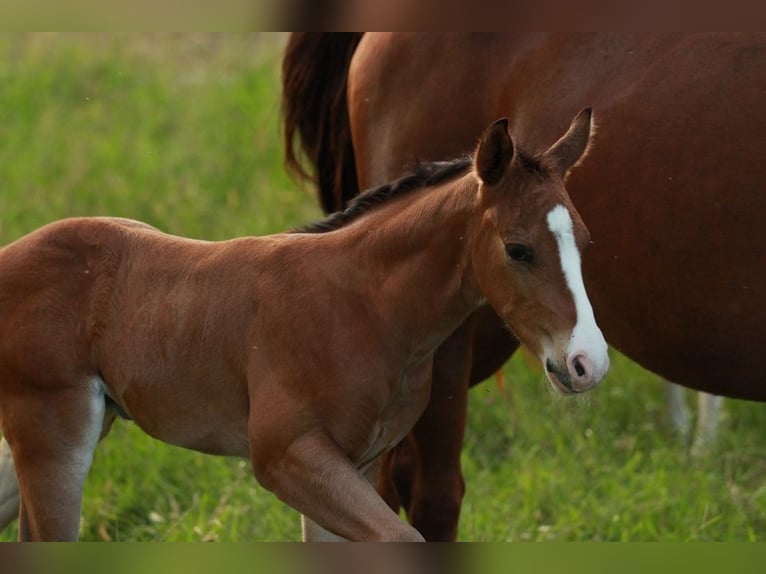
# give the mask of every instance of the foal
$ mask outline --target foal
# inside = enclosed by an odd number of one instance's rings
[[[567,133],[544,153],[532,158],[515,147],[504,119],[487,128],[472,159],[423,165],[416,174],[358,197],[347,210],[297,232],[213,243],[170,236],[139,222],[109,218],[78,218],[51,223],[0,250],[0,458],[0,526],[9,521],[8,509],[19,495],[21,540],[77,539],[83,486],[96,446],[118,415],[132,420],[147,433],[163,441],[203,452],[250,458],[256,480],[305,516],[304,537],[336,536],[356,540],[422,540],[419,533],[397,517],[364,476],[380,456],[402,439],[422,413],[429,398],[433,350],[474,310],[487,301],[546,366],[550,382],[563,393],[583,392],[598,384],[608,369],[607,347],[594,319],[580,273],[580,251],[589,243],[588,233],[562,185],[565,174],[584,154],[590,138],[592,113],[586,108],[573,121]]]

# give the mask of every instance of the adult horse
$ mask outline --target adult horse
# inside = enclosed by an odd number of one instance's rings
[[[316,172],[322,204],[330,210],[343,206],[359,188],[385,180],[405,168],[413,159],[449,156],[469,148],[489,118],[506,114],[519,135],[531,141],[545,141],[563,127],[574,110],[592,101],[600,124],[590,160],[567,181],[571,194],[592,231],[593,243],[583,267],[596,314],[610,343],[643,366],[677,383],[714,394],[766,401],[766,367],[759,354],[766,341],[764,229],[766,165],[766,36],[755,34],[448,34],[364,34],[291,36],[284,62],[284,105],[288,165],[297,166],[296,134]],[[429,539],[454,539],[463,490],[459,459],[464,427],[467,388],[497,369],[518,346],[491,311],[483,308],[455,332],[435,354],[433,395],[426,413],[398,451],[389,457],[379,485],[392,506],[404,505],[413,524]]]
[[[582,279],[579,254],[589,243],[588,231],[567,196],[563,178],[586,152],[591,132],[591,112],[586,108],[576,116],[567,132],[544,152],[527,153],[511,139],[505,119],[488,127],[473,157],[422,165],[416,173],[359,197],[346,210],[296,232],[209,242],[170,236],[140,222],[111,218],[74,218],[51,223],[0,249],[0,526],[20,510],[20,538],[34,540],[63,540],[77,538],[83,486],[96,446],[118,416],[129,418],[156,439],[203,452],[249,458],[257,481],[304,515],[306,538],[337,536],[358,540],[419,540],[421,535],[391,510],[363,475],[410,430],[429,402],[433,350],[475,309],[488,302],[540,359],[552,384],[563,393],[583,392],[597,385],[608,370],[607,346],[595,321]]]

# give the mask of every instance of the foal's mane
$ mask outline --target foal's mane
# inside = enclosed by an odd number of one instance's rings
[[[291,233],[311,233],[318,234],[340,229],[380,205],[384,204],[393,199],[422,188],[437,185],[455,178],[466,173],[472,167],[472,159],[469,155],[448,161],[442,161],[418,163],[413,172],[391,183],[364,192],[350,201],[345,210],[332,213],[323,220],[293,229]]]

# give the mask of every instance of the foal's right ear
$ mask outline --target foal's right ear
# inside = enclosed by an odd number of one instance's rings
[[[501,118],[488,127],[483,134],[478,145],[474,158],[474,165],[476,172],[483,183],[487,185],[493,185],[499,182],[505,173],[514,155],[514,145],[508,131],[509,122],[507,118]]]

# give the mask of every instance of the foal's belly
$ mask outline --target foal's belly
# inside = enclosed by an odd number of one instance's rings
[[[252,410],[247,386],[231,379],[210,377],[200,381],[187,371],[184,377],[177,377],[172,381],[167,378],[148,376],[114,380],[105,379],[105,391],[115,404],[147,434],[166,443],[210,454],[250,458],[252,452],[248,434],[249,418]],[[402,440],[420,417],[429,399],[432,361],[430,357],[406,369],[379,415],[372,421],[365,434],[345,445],[347,456],[361,468],[367,465]],[[342,421],[326,421],[326,431],[331,434],[339,428],[354,428],[358,410],[352,408],[347,411],[347,425]],[[349,397],[337,397],[336,401],[349,401]],[[294,420],[287,418],[283,424],[292,425]],[[255,413],[261,408],[256,405]]]
[[[229,456],[250,457],[247,429],[249,406],[246,395],[242,396],[232,391],[211,394],[207,392],[202,396],[192,387],[177,389],[170,386],[134,384],[118,395],[108,388],[107,394],[117,405],[122,412],[147,434],[166,443],[209,454]]]
[[[142,430],[153,437],[166,443],[207,454],[250,458],[250,449],[247,434],[247,419],[223,421],[217,417],[205,420],[193,420],[194,417],[179,416],[160,420],[154,419],[148,422],[141,419],[134,421]]]

